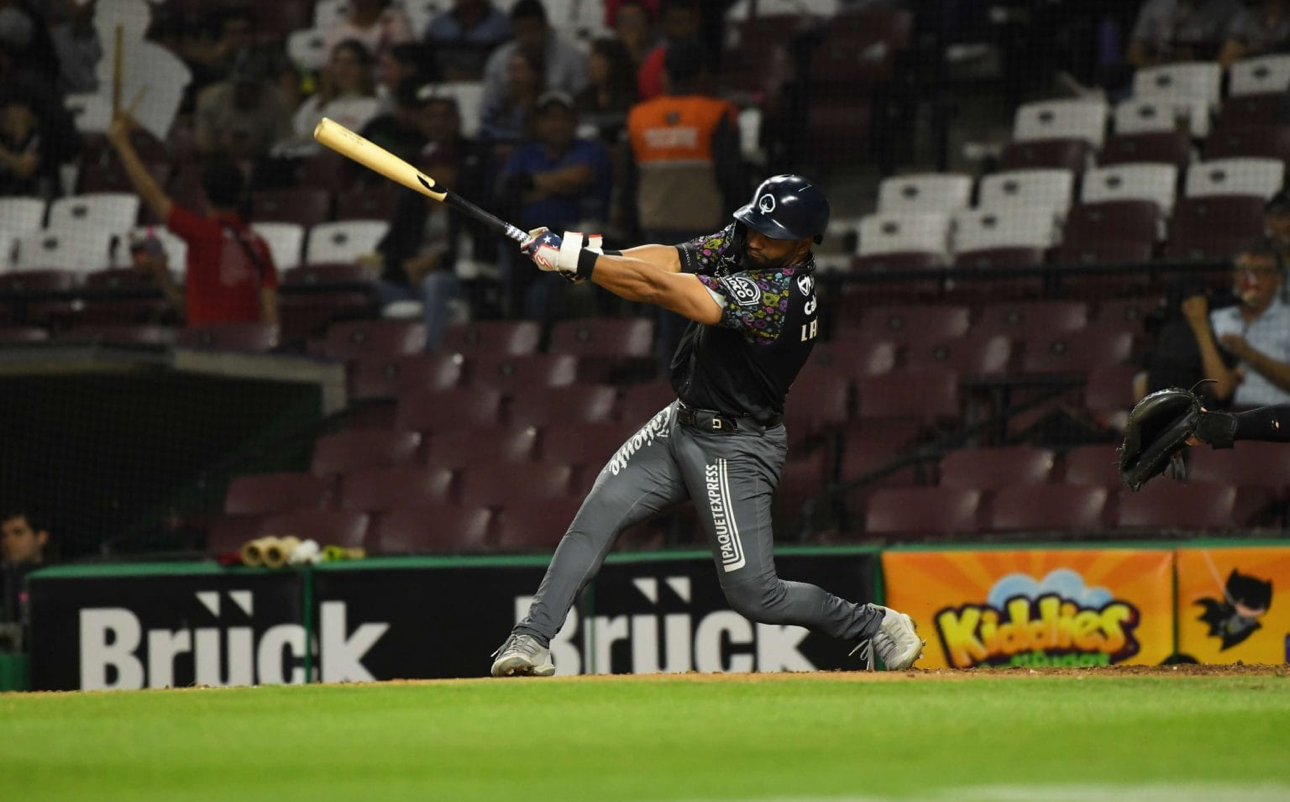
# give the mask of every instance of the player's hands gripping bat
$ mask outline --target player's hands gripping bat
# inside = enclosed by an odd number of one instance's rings
[[[1190,439],[1210,444],[1215,448],[1232,448],[1236,425],[1235,417],[1226,413],[1206,411],[1197,395],[1187,390],[1172,388],[1149,394],[1136,405],[1129,415],[1123,443],[1118,451],[1119,457],[1118,469],[1122,480],[1129,489],[1136,492],[1148,481],[1171,466],[1174,479],[1185,481],[1186,471],[1181,452]]]
[[[562,236],[542,227],[528,232],[528,238],[521,245],[521,249],[542,271],[558,271],[562,277],[574,284],[583,280],[577,273],[579,253],[584,249],[597,253],[602,253],[603,238],[600,234],[585,235],[580,232],[567,232]]]

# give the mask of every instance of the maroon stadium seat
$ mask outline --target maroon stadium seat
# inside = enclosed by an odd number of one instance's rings
[[[854,257],[851,263],[851,269],[856,272],[868,273],[898,271],[909,271],[926,268],[932,269],[946,267],[945,259],[942,254],[930,252],[893,252]]]
[[[665,407],[676,400],[676,394],[670,384],[663,382],[651,382],[629,386],[620,401],[619,406],[620,419],[629,425],[638,426],[642,425]]]
[[[1084,328],[1088,319],[1088,304],[1080,301],[1018,301],[983,305],[978,321],[972,329],[975,334],[1001,334],[1017,342],[1027,343],[1049,336],[1077,331]]]
[[[333,322],[358,317],[371,311],[372,302],[367,293],[361,292],[344,291],[340,292],[311,293],[304,295],[283,295],[280,300],[280,322],[283,342],[296,342],[322,335]]]
[[[482,321],[448,326],[443,333],[441,347],[445,350],[459,352],[469,357],[478,354],[528,354],[537,351],[540,335],[540,327],[535,321]]]
[[[635,424],[626,422],[612,422],[593,424],[557,424],[546,427],[541,434],[541,459],[544,461],[598,469],[608,462],[626,440],[636,432]]]
[[[388,220],[393,218],[398,197],[393,190],[397,188],[392,184],[388,186],[380,186],[373,188],[356,188],[337,193],[336,202],[336,216],[338,220],[350,220],[354,219],[365,220],[375,219],[380,220]]]
[[[1067,214],[1063,232],[1063,246],[1080,247],[1108,242],[1146,243],[1150,247],[1158,238],[1159,209],[1154,202],[1145,200],[1118,200],[1075,204]]]
[[[846,429],[839,469],[840,478],[844,481],[857,478],[890,463],[909,452],[920,430],[917,424],[907,423],[902,425],[885,427],[882,431],[868,432]],[[913,470],[907,468],[880,482],[890,485],[913,485],[915,478]]]
[[[15,293],[30,292],[63,291],[72,289],[76,282],[76,272],[59,269],[39,269],[37,270],[27,270],[0,272],[0,291]]]
[[[395,320],[361,320],[335,323],[328,328],[323,347],[324,354],[334,359],[345,360],[379,357],[395,357],[415,354],[424,350],[426,342],[425,326],[419,322]]]
[[[862,419],[887,418],[914,418],[929,423],[946,418],[957,418],[959,414],[958,375],[949,370],[907,370],[876,377],[864,377],[856,380],[856,417]]]
[[[100,324],[96,325],[83,325],[58,334],[56,339],[70,341],[88,341],[115,344],[132,344],[169,345],[175,343],[178,333],[176,329],[164,326],[120,324]]]
[[[1256,196],[1231,195],[1180,198],[1175,206],[1169,227],[1168,254],[1180,258],[1206,258],[1225,259],[1230,257],[1251,240],[1263,233],[1263,198]]]
[[[1054,263],[1068,265],[1103,264],[1128,264],[1145,263],[1152,258],[1154,250],[1153,241],[1104,241],[1084,239],[1073,243],[1065,243],[1059,248],[1054,257]],[[1105,286],[1109,278],[1104,274],[1079,279],[1091,284]],[[1074,277],[1063,277],[1064,285],[1068,286]],[[1141,282],[1141,274],[1135,274],[1131,277],[1136,281]]]
[[[581,505],[581,500],[576,498],[547,498],[508,502],[501,512],[496,523],[497,533],[496,548],[505,551],[553,551],[560,541]]]
[[[8,326],[0,325],[0,342],[14,343],[19,342],[37,342],[49,340],[49,334],[46,329],[34,326]]]
[[[869,143],[873,124],[873,106],[871,98],[851,96],[834,96],[826,102],[810,103],[807,109],[806,130],[807,150],[813,159],[827,165],[834,165],[848,161],[857,153],[865,153]]]
[[[1232,449],[1215,450],[1205,447],[1189,449],[1189,478],[1194,481],[1236,485],[1240,487],[1265,488],[1275,490],[1277,496],[1286,497],[1290,494],[1290,453],[1284,444],[1258,441],[1237,442]]]
[[[1117,469],[1118,461],[1115,444],[1097,444],[1073,447],[1066,452],[1063,458],[1064,468],[1063,481],[1068,484],[1092,485],[1108,488],[1116,488],[1122,485]]]
[[[466,507],[448,504],[427,505],[402,507],[379,514],[374,520],[368,540],[373,551],[384,554],[452,552],[477,552],[487,550],[492,511],[485,507]]]
[[[276,473],[269,474],[237,476],[232,479],[226,493],[223,511],[228,514],[257,515],[304,509],[321,509],[328,505],[333,495],[334,483],[331,478],[302,473]]]
[[[344,475],[341,479],[340,509],[354,511],[381,511],[417,504],[446,502],[450,500],[454,475],[450,469],[442,467],[425,468],[418,465],[395,465],[390,467],[359,470]]]
[[[652,358],[654,322],[651,318],[592,318],[557,322],[552,329],[549,351],[553,353],[631,358]]]
[[[524,462],[534,459],[538,438],[536,427],[519,427],[459,428],[451,427],[435,433],[422,448],[425,464],[458,469],[484,464],[507,462]]]
[[[1178,131],[1124,134],[1112,136],[1107,139],[1098,155],[1098,162],[1100,166],[1136,163],[1160,163],[1176,165],[1181,175],[1191,162],[1191,143],[1186,133]]]
[[[953,451],[942,459],[940,465],[940,486],[993,491],[1012,486],[1028,486],[1048,483],[1055,461],[1052,450],[1023,445],[992,448],[970,448]]]
[[[983,268],[1021,268],[1042,266],[1045,260],[1045,253],[1043,249],[1028,247],[992,247],[958,252],[954,258],[954,267],[962,269]],[[1042,278],[1036,277],[1033,281],[1038,285]]]
[[[823,29],[823,41],[811,49],[809,80],[819,91],[831,90],[854,95],[858,88],[886,82],[893,78],[897,54],[908,45],[912,29],[912,14],[903,10],[871,10],[834,15]]]
[[[297,223],[309,227],[326,221],[330,218],[331,193],[325,189],[303,186],[283,189],[263,190],[252,193],[252,210],[251,219],[256,222],[284,222]]]
[[[573,384],[577,380],[578,358],[571,354],[528,354],[524,355],[481,355],[470,360],[469,367],[470,386],[495,388],[509,394],[532,387],[553,387]]]
[[[463,372],[464,361],[457,353],[437,352],[390,358],[361,359],[352,364],[350,387],[351,395],[358,398],[389,397],[404,394],[445,390],[459,386]]]
[[[1216,134],[1226,130],[1260,126],[1275,126],[1283,121],[1286,110],[1286,95],[1283,91],[1247,95],[1231,96],[1224,100],[1215,129]]]
[[[1064,484],[1001,488],[993,497],[988,529],[996,531],[1018,531],[1022,530],[1045,531],[1067,530],[1082,531],[1103,529],[1108,490],[1099,486]]]
[[[1133,333],[1122,330],[1111,330],[1094,326],[1081,331],[1044,338],[1037,338],[1026,343],[1022,359],[1022,371],[1029,373],[1087,372],[1099,367],[1123,364],[1131,357],[1133,348]]]
[[[181,329],[176,344],[183,347],[199,349],[261,353],[271,351],[279,345],[279,329],[276,324],[262,323],[213,323]]]
[[[828,480],[827,468],[828,460],[825,450],[818,449],[806,456],[794,458],[791,454],[781,470],[780,479],[772,499],[772,515],[774,519],[782,521],[797,521],[803,514],[804,504],[809,500],[820,495],[827,486]]]
[[[441,391],[411,393],[400,398],[395,419],[395,428],[427,432],[494,426],[500,421],[501,394],[498,390],[475,388],[454,388]]]
[[[539,427],[554,423],[599,423],[614,419],[617,391],[613,386],[592,384],[572,384],[558,387],[529,387],[512,400],[509,410],[509,419],[512,425],[521,426],[530,425]]]
[[[357,264],[327,262],[293,267],[282,272],[282,283],[287,286],[311,286],[331,284],[358,284],[371,282],[372,272],[367,268]]]
[[[1135,297],[1103,300],[1097,307],[1096,320],[1099,325],[1108,325],[1118,328],[1133,328],[1139,330],[1143,327],[1146,318],[1161,307],[1163,300],[1159,295],[1153,294]]]
[[[885,340],[906,344],[939,342],[963,336],[969,328],[970,310],[966,305],[910,305],[898,306],[874,307],[866,311],[857,326],[850,320],[839,321],[837,339]]]
[[[1257,125],[1250,126],[1222,128],[1211,133],[1204,144],[1204,160],[1239,157],[1257,157],[1277,159],[1283,162],[1290,158],[1290,125]]]
[[[839,429],[846,424],[850,417],[851,401],[851,379],[832,369],[814,365],[809,365],[801,370],[785,403],[785,425],[792,444],[800,443],[807,439]]]
[[[911,487],[907,488],[884,488],[874,491],[868,502],[865,524],[865,533],[873,535],[908,534],[913,535],[943,535],[957,533],[969,533],[978,531],[977,516],[981,496],[980,491],[945,487]]]
[[[1135,402],[1133,394],[1132,383],[1140,368],[1134,365],[1099,366],[1089,371],[1084,393],[1084,406],[1091,410],[1102,413],[1126,411],[1132,408]]]
[[[1116,526],[1124,528],[1132,527],[1158,529],[1224,529],[1238,525],[1234,518],[1236,498],[1236,488],[1229,485],[1194,483],[1183,484],[1157,478],[1135,493],[1122,490],[1116,517]]]
[[[498,507],[508,505],[514,501],[538,500],[565,497],[570,495],[569,489],[573,471],[570,465],[543,462],[539,463],[500,463],[488,465],[479,465],[463,470],[459,495],[461,503]]]
[[[315,442],[310,472],[320,475],[342,474],[362,469],[387,467],[412,462],[416,459],[422,439],[418,432],[386,431],[348,431],[319,436]]]
[[[1078,175],[1083,173],[1088,164],[1088,159],[1093,147],[1087,140],[1080,138],[1053,138],[1009,143],[1001,155],[999,165],[1000,171],[1045,168],[1070,169]]]
[[[812,350],[807,365],[833,371],[844,377],[850,378],[861,376],[878,375],[889,372],[896,367],[898,353],[896,344],[888,341],[875,340],[871,341],[859,340],[857,341],[838,341],[818,343]]]
[[[262,521],[259,534],[263,536],[293,536],[302,540],[311,539],[317,541],[320,546],[339,546],[349,548],[364,548],[369,516],[363,513],[339,511],[304,510],[269,516]]]
[[[212,555],[221,555],[239,551],[245,543],[259,536],[262,517],[255,515],[217,515],[212,517],[205,523],[206,535],[206,553]]]
[[[976,377],[1008,372],[1013,350],[1012,341],[1007,337],[999,334],[991,335],[970,334],[964,337],[930,345],[909,346],[905,354],[907,367],[914,370],[935,369],[947,369],[966,377]]]

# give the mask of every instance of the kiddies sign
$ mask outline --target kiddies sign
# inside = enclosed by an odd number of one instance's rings
[[[1235,662],[1280,664],[1290,662],[1290,562],[1290,547],[1268,547],[1243,548],[1182,548],[1177,550],[1177,612],[1179,653],[1203,663],[1231,663]]]
[[[1160,664],[1172,653],[1172,553],[1165,550],[1107,550],[976,550],[933,552],[887,552],[882,555],[887,605],[912,615],[928,645],[921,668],[993,666],[1087,666],[1117,664]]]

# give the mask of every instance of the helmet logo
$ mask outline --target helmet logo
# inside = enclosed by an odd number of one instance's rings
[[[769,214],[775,210],[776,206],[776,200],[772,194],[767,193],[761,196],[761,197],[758,201],[758,207],[761,212]]]

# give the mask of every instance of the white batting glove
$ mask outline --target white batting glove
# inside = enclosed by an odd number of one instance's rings
[[[529,231],[529,239],[520,245],[521,249],[543,271],[557,271],[565,278],[573,283],[583,280],[577,273],[579,253],[584,249],[597,253],[602,253],[603,236],[598,234],[585,235],[581,232],[566,231],[563,236],[552,233],[547,228],[543,227]]]

